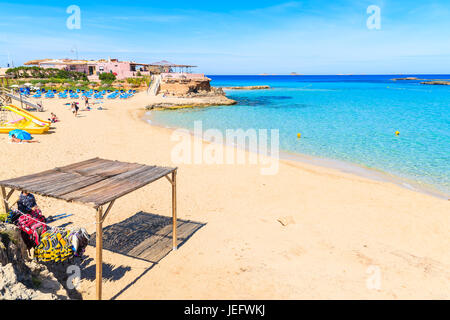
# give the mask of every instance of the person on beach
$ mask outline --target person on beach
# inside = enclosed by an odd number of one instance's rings
[[[72,102],[71,109],[72,113],[76,116],[78,115],[78,112],[79,108],[76,102]]]
[[[25,191],[22,191],[19,197],[19,199],[17,203],[17,207],[20,212],[27,214],[29,214],[35,211],[39,210],[39,208],[37,205],[34,195],[29,193]]]
[[[85,106],[86,109],[89,105],[89,100],[87,96],[84,96]]]
[[[51,118],[48,119],[50,122],[55,123],[59,121],[54,113],[52,112],[51,114]]]
[[[38,143],[38,141],[32,140],[23,140],[19,139],[13,134],[11,137],[11,141],[14,143],[20,143],[24,142],[29,143]]]

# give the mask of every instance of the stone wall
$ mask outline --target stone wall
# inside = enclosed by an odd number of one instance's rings
[[[184,79],[180,78],[172,79],[163,79],[160,86],[160,92],[161,94],[177,96],[187,96],[193,94],[198,94],[207,93],[211,92],[211,87],[210,83],[211,79],[205,77],[201,78],[190,79],[188,78]]]

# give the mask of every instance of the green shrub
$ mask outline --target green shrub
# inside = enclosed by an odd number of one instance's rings
[[[53,78],[58,79],[87,80],[86,74],[79,72],[70,71],[53,68],[30,67],[20,66],[22,67],[11,68],[6,71],[6,73],[16,79],[19,78],[31,78],[46,79]]]
[[[103,82],[109,82],[111,83],[116,80],[116,76],[112,73],[102,73],[99,75],[99,79]]]

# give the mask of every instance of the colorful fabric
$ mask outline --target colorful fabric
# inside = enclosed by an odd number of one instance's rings
[[[39,261],[50,262],[48,261],[57,262],[62,262],[74,256],[81,256],[88,243],[89,237],[85,229],[80,229],[78,230],[70,231],[66,230],[62,231],[59,230],[42,234],[40,243],[35,250],[35,256]]]
[[[34,247],[39,245],[40,239],[40,235],[46,232],[48,228],[45,224],[45,217],[40,214],[40,210],[33,210],[31,214],[21,215],[17,220],[16,224],[22,232],[22,236],[28,248]]]

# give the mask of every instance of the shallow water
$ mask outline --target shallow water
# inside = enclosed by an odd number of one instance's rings
[[[269,85],[273,88],[269,90],[241,91],[228,91],[227,96],[238,101],[238,105],[234,106],[203,108],[196,109],[152,112],[152,121],[166,126],[193,129],[194,121],[203,120],[203,130],[214,128],[223,131],[227,129],[279,129],[281,150],[289,152],[348,162],[383,171],[412,181],[425,188],[431,188],[448,195],[450,191],[450,86],[421,85],[419,81],[391,81],[390,79],[402,76],[391,75],[387,76],[210,76],[213,86],[232,86]],[[417,75],[423,79],[450,79],[450,75]],[[301,133],[301,139],[297,139],[297,133]],[[394,135],[396,131],[400,132],[399,136]]]

